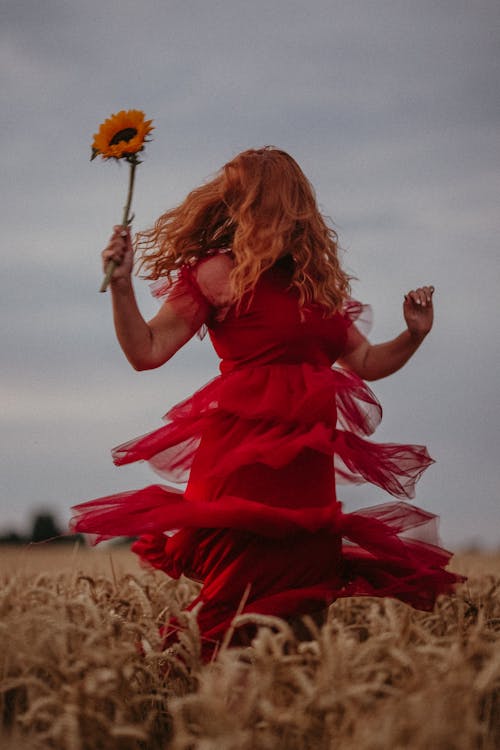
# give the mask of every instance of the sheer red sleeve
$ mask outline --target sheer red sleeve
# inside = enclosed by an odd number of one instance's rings
[[[357,300],[350,298],[348,298],[344,304],[343,314],[348,326],[355,324],[357,329],[364,335],[367,335],[371,329],[373,321],[372,309],[370,305],[364,304]]]
[[[229,303],[229,274],[232,263],[226,254],[216,254],[204,258],[194,265],[183,265],[174,278],[161,278],[151,284],[151,291],[154,297],[171,304],[177,314],[188,320],[197,320],[203,323],[198,333],[202,338],[206,332],[206,326],[214,319],[220,320],[228,309]]]

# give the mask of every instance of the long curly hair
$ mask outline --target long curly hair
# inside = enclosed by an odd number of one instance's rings
[[[218,249],[229,248],[232,252],[235,263],[230,275],[230,283],[235,302],[240,302],[244,294],[253,290],[261,274],[283,256],[290,253],[294,260],[294,270],[291,284],[298,289],[300,305],[319,304],[328,315],[339,310],[350,292],[349,276],[342,270],[338,256],[338,236],[334,229],[328,226],[317,205],[314,189],[294,159],[283,151],[271,146],[242,152],[220,170],[213,179],[193,190],[179,206],[168,211],[159,217],[152,228],[137,234],[136,247],[139,252],[139,270],[145,269],[144,279],[153,279],[174,274],[183,264],[192,264]]]

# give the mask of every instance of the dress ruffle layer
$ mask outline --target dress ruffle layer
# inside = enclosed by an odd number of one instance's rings
[[[248,554],[253,566],[251,576],[255,589],[244,611],[287,616],[297,608],[304,613],[317,611],[341,596],[392,596],[423,610],[430,610],[439,594],[448,593],[461,577],[444,570],[452,555],[439,546],[436,516],[407,503],[397,502],[377,506],[350,513],[343,513],[341,502],[326,506],[302,508],[274,507],[236,497],[220,498],[214,503],[190,501],[178,490],[162,485],[153,485],[137,491],[119,494],[92,501],[76,507],[75,530],[96,534],[96,541],[119,535],[140,537],[132,548],[148,563],[174,577],[186,573],[203,582],[207,602],[212,601],[206,585],[226,590],[222,601],[232,601],[236,606],[243,593],[240,575],[235,578],[240,588],[228,596],[227,586],[232,584],[231,561],[227,559],[227,549],[238,549],[238,566]],[[229,623],[218,616],[205,624],[204,637],[212,639],[223,633]],[[269,592],[269,569],[280,579],[279,591]],[[261,580],[259,574],[259,544],[266,561]],[[184,529],[180,534],[170,537],[158,530]],[[223,572],[218,571],[214,561],[225,559]],[[308,586],[297,586],[302,579]]]
[[[368,386],[352,372],[338,368],[321,367],[304,363],[300,364],[274,364],[237,369],[220,376],[166,414],[167,425],[123,444],[113,450],[114,463],[120,465],[142,460],[147,460],[155,471],[170,481],[179,482],[186,480],[203,435],[209,435],[213,448],[204,445],[206,477],[223,477],[244,466],[259,463],[275,468],[287,465],[305,448],[335,457],[337,479],[346,482],[371,482],[396,497],[413,498],[415,493],[415,484],[420,475],[433,461],[424,446],[372,442],[364,439],[374,431],[382,416],[381,406]]]

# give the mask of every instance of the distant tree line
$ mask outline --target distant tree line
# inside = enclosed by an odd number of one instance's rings
[[[31,530],[29,534],[24,535],[14,531],[9,531],[0,535],[0,545],[22,545],[31,543],[50,542],[50,543],[63,544],[73,543],[76,541],[83,541],[84,537],[82,534],[71,534],[62,528],[57,522],[54,514],[49,511],[42,511],[34,515],[31,525]],[[112,541],[114,545],[128,544],[135,538],[127,537],[120,537]]]
[[[13,531],[7,532],[0,536],[0,544],[24,544],[32,542],[40,542],[51,541],[59,543],[69,543],[82,538],[80,534],[74,535],[64,532],[58,524],[53,514],[49,512],[40,512],[34,516],[31,527],[31,532],[27,535],[23,535]]]

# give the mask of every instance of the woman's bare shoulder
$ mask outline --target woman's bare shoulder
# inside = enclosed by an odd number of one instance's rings
[[[194,269],[194,273],[198,286],[205,297],[216,307],[221,307],[230,303],[231,299],[230,273],[234,265],[233,257],[229,251],[220,251],[209,255],[198,262]]]

